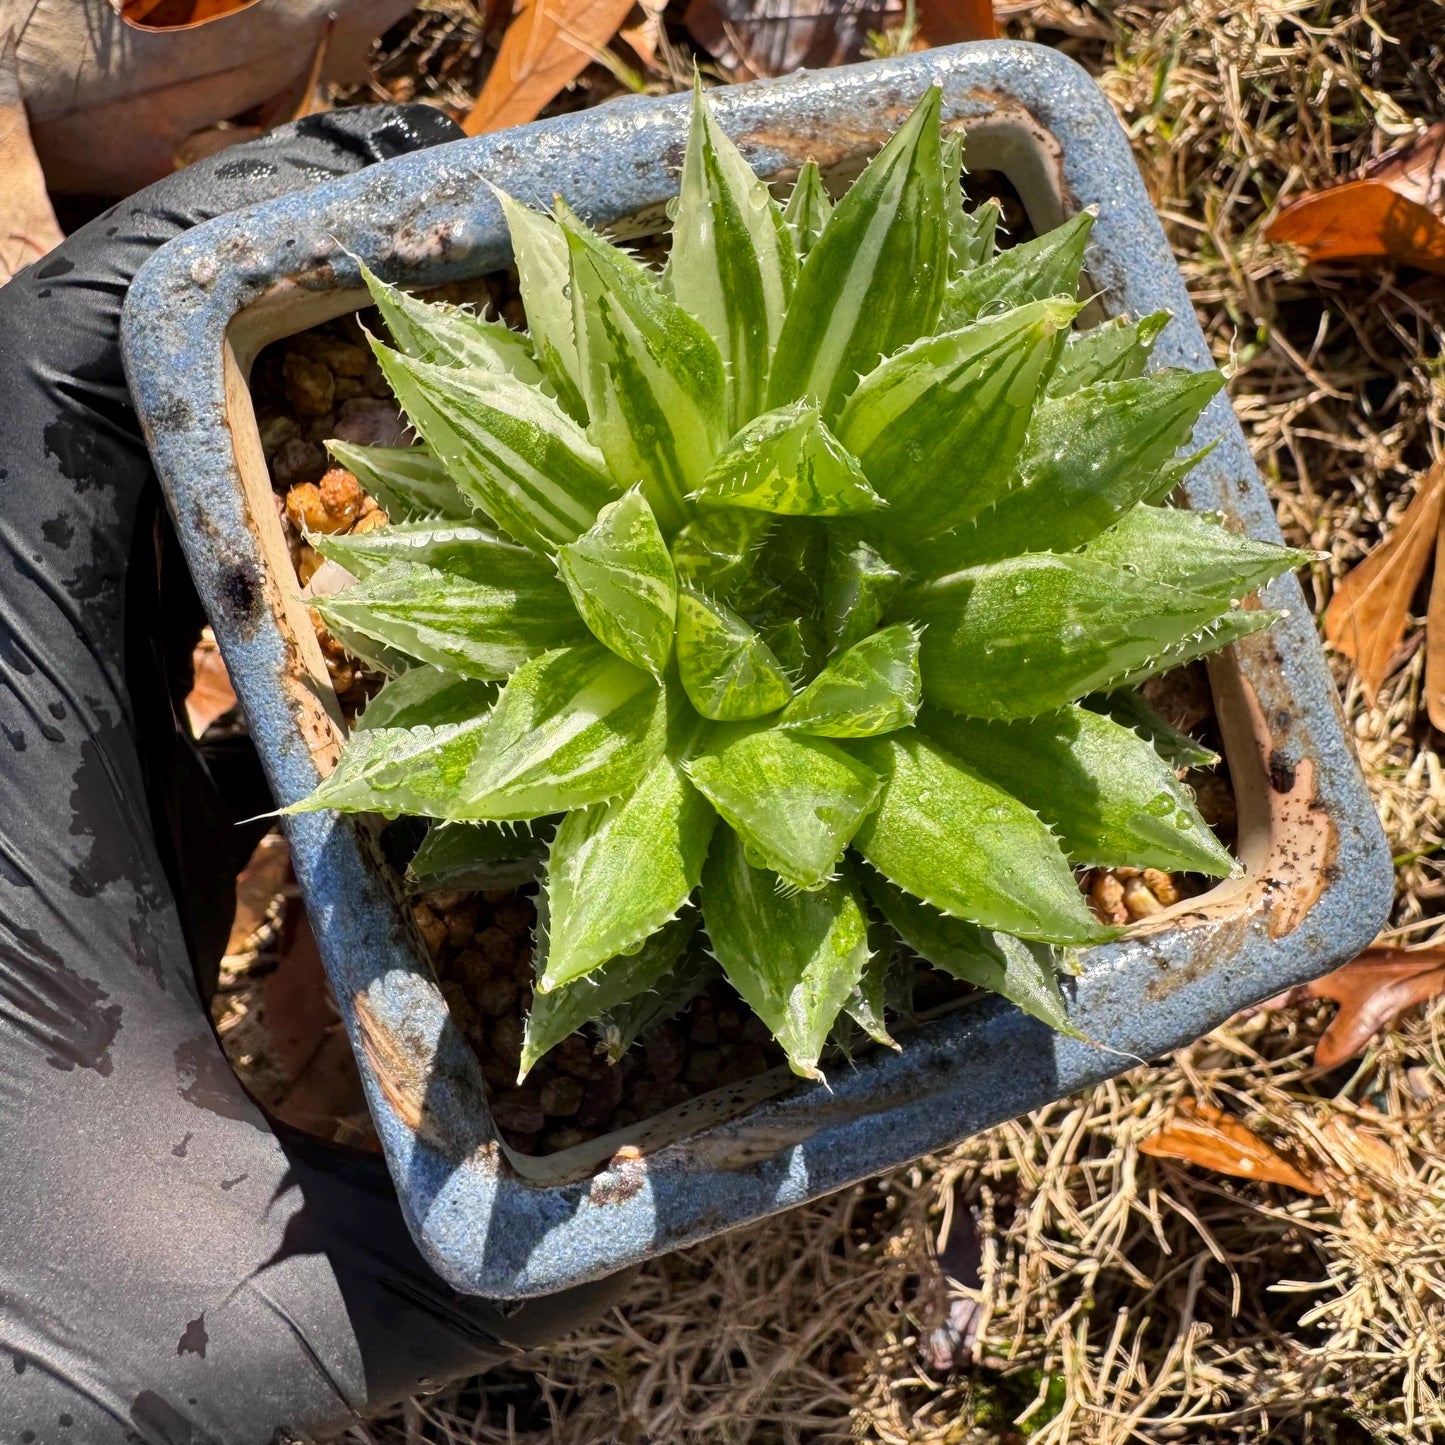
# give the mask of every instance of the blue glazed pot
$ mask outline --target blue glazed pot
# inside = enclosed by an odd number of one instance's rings
[[[287,820],[293,858],[391,1170],[417,1242],[439,1273],[462,1291],[512,1299],[552,1292],[784,1209],[932,1151],[1197,1038],[1243,1006],[1324,973],[1371,941],[1386,913],[1393,883],[1386,844],[1346,742],[1323,656],[1296,581],[1285,577],[1264,598],[1290,617],[1211,660],[1211,679],[1239,809],[1242,876],[1168,910],[1123,941],[1091,951],[1071,1005],[1074,1022],[1107,1049],[1056,1035],[995,998],[921,1025],[898,1054],[878,1050],[822,1087],[775,1074],[698,1099],[638,1127],[542,1160],[511,1155],[490,1122],[480,1064],[452,1021],[368,820],[316,814]],[[589,220],[641,235],[654,230],[678,183],[688,98],[635,99],[394,160],[348,178],[216,220],[169,243],[139,274],[124,311],[127,365],[137,404],[192,569],[278,800],[305,796],[332,765],[343,729],[281,533],[247,388],[248,367],[263,344],[365,304],[355,256],[392,281],[420,287],[480,276],[510,261],[507,231],[486,179],[534,202],[560,192]],[[969,167],[1003,171],[1041,230],[1089,203],[1100,207],[1087,272],[1104,313],[1174,311],[1154,364],[1211,365],[1210,355],[1122,131],[1093,81],[1068,59],[1035,46],[990,42],[713,92],[717,115],[761,175],[786,174],[810,156],[839,174],[858,169],[932,83],[942,85],[944,124],[967,127]],[[1237,421],[1221,395],[1200,421],[1201,439],[1219,443],[1186,483],[1190,506],[1226,512],[1258,537],[1279,533]]]

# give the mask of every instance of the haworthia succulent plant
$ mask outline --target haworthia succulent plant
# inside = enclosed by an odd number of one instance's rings
[[[1186,451],[1219,376],[1147,368],[1167,313],[1077,330],[1090,214],[1009,250],[996,248],[997,207],[964,205],[959,136],[941,134],[939,94],[931,91],[835,206],[811,163],[782,207],[711,115],[697,91],[668,267],[655,272],[558,203],[545,215],[504,196],[529,332],[402,293],[366,272],[390,339],[374,349],[422,444],[413,448],[331,447],[391,514],[387,527],[312,542],[355,581],[314,604],[339,639],[392,675],[360,718],[333,774],[297,806],[435,819],[410,871],[417,884],[472,886],[539,876],[535,995],[521,1070],[589,1021],[614,1055],[721,971],[773,1032],[799,1075],[821,1078],[830,1042],[856,1027],[888,1044],[889,959],[901,950],[1010,1001],[1056,1029],[1071,1029],[1058,976],[1077,949],[1115,936],[1093,918],[1075,875],[1084,866],[1152,866],[1225,876],[1234,866],[1173,771],[1213,759],[1144,705],[1133,685],[1268,625],[1276,614],[1244,601],[1301,557],[1161,503],[1200,454]]]

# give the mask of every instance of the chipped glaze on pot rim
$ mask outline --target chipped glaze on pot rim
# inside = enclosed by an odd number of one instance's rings
[[[491,1125],[479,1063],[453,1023],[366,820],[311,813],[286,820],[295,864],[406,1217],[426,1258],[456,1289],[508,1300],[549,1293],[755,1220],[908,1161],[1191,1041],[1246,1005],[1325,972],[1371,941],[1388,908],[1393,882],[1386,843],[1345,739],[1332,683],[1297,582],[1286,576],[1264,593],[1289,618],[1210,660],[1211,679],[1239,806],[1242,876],[1168,910],[1125,940],[1092,950],[1071,1002],[1073,1019],[1096,1045],[1058,1036],[996,998],[923,1023],[898,1054],[879,1049],[820,1086],[772,1074],[694,1101],[643,1125],[539,1161],[511,1155]],[[637,98],[396,159],[343,179],[220,218],[170,242],[140,272],[124,309],[124,346],[133,393],[188,558],[277,798],[300,799],[334,763],[340,731],[325,669],[284,545],[246,386],[250,363],[263,344],[365,304],[354,256],[394,282],[421,287],[481,275],[508,264],[510,242],[487,179],[534,203],[560,192],[590,221],[654,231],[681,167],[688,97]],[[1087,269],[1104,312],[1174,311],[1153,363],[1208,367],[1212,360],[1123,133],[1095,83],[1073,62],[1040,46],[992,41],[713,91],[715,113],[760,174],[785,176],[809,156],[838,171],[858,168],[932,83],[942,86],[944,123],[967,128],[967,165],[1006,173],[1041,231],[1087,204],[1100,207]],[[1277,541],[1278,529],[1237,420],[1221,395],[1200,420],[1200,439],[1219,441],[1185,486],[1191,507],[1225,511],[1256,536]]]

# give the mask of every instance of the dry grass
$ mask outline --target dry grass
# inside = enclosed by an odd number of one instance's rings
[[[536,1358],[352,1432],[353,1441],[542,1442],[954,1442],[1024,1439],[1097,1445],[1163,1441],[1407,1442],[1445,1438],[1445,1008],[1409,1020],[1354,1065],[1321,1077],[1308,1064],[1328,1009],[1252,1013],[1173,1058],[971,1140],[950,1153],[644,1269],[623,1306],[603,1323]],[[1099,76],[1132,137],[1219,360],[1233,367],[1232,394],[1291,537],[1330,554],[1312,580],[1316,598],[1389,527],[1445,438],[1445,279],[1388,275],[1304,276],[1260,234],[1277,199],[1337,177],[1445,110],[1445,6],[1425,0],[1088,5],[1002,4],[1011,31],[1069,49]],[[1393,932],[1412,942],[1439,935],[1444,776],[1420,703],[1419,629],[1376,708],[1340,673],[1346,711],[1401,867]],[[1318,1199],[1140,1156],[1137,1146],[1185,1092],[1221,1104],[1320,1176]],[[952,1343],[956,1368],[941,1370],[940,1347]]]

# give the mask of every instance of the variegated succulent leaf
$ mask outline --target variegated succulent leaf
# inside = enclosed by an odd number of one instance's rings
[[[579,1025],[593,1024],[613,1057],[722,972],[779,1039],[795,1072],[820,1079],[829,1046],[890,1042],[915,955],[1069,1032],[1058,974],[1076,950],[1116,936],[1092,917],[1075,873],[1084,866],[1149,866],[1223,876],[1235,867],[1173,771],[1213,759],[1132,693],[1134,684],[1266,628],[1276,617],[1252,596],[1303,556],[1241,535],[1218,519],[1158,505],[1202,455],[1183,451],[1219,376],[1150,368],[1149,353],[1168,313],[1080,330],[1077,291],[1092,215],[999,251],[996,203],[965,206],[959,135],[940,136],[939,94],[932,90],[835,206],[810,163],[781,210],[697,92],[668,266],[661,273],[585,224],[558,197],[549,216],[503,196],[528,331],[409,295],[368,275],[387,337],[372,347],[421,443],[405,449],[332,443],[332,453],[387,510],[389,525],[306,539],[329,565],[310,602],[338,641],[388,675],[326,780],[291,811],[324,808],[435,820],[409,871],[413,888],[501,886],[540,874],[536,1001],[526,1025],[522,1072]]]

